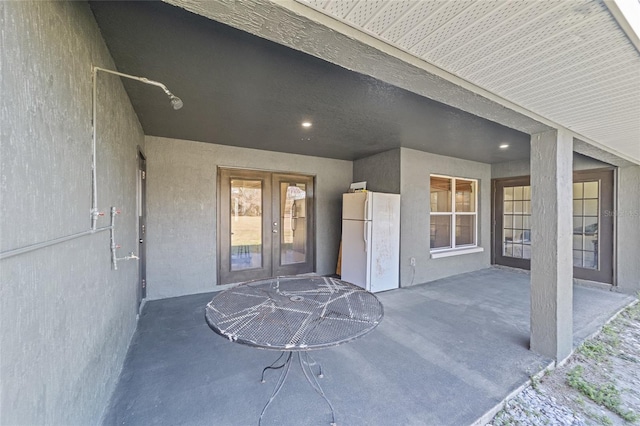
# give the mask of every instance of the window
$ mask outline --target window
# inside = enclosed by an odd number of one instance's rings
[[[431,175],[430,180],[430,204],[431,208],[430,219],[430,250],[439,250],[472,247],[477,246],[477,181],[470,179]]]

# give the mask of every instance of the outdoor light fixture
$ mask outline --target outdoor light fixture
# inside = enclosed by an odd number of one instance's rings
[[[508,143],[503,143],[499,145],[499,148],[502,149],[506,149],[510,146],[509,145]]]
[[[312,125],[313,124],[309,121],[306,121],[302,122],[302,127],[306,128],[310,128]]]
[[[174,110],[178,110],[183,107],[183,101],[172,93],[165,85],[159,82],[142,77],[126,74],[92,65],[92,81],[93,85],[92,100],[92,131],[93,135],[92,146],[92,198],[91,221],[91,228],[94,232],[96,229],[97,219],[100,214],[97,207],[97,183],[96,160],[97,120],[97,73],[99,71],[139,81],[146,84],[156,86],[162,89],[169,98],[171,105]]]

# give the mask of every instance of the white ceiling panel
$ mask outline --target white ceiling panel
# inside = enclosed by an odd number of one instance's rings
[[[537,0],[514,1],[510,0],[456,1],[426,0],[339,0],[325,1],[297,0],[308,5],[497,95],[640,162],[640,54],[601,0]]]

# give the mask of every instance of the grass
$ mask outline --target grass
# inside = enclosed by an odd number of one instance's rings
[[[605,415],[602,415],[589,410],[589,411],[586,412],[586,415],[595,421],[599,424],[607,426],[613,425],[613,423],[611,419]]]
[[[605,360],[606,356],[610,354],[610,350],[607,345],[603,342],[599,340],[592,340],[585,342],[579,347],[577,352],[582,355],[588,358],[600,361]]]
[[[239,216],[231,218],[231,226],[230,230],[232,233],[231,239],[233,247],[247,245],[247,246],[262,245],[262,216]],[[282,237],[282,243],[293,243],[293,234],[290,225],[290,218],[285,216],[284,221],[281,227]],[[270,229],[267,229],[268,233],[272,233]],[[302,219],[298,219],[300,225]]]
[[[632,411],[624,411],[621,406],[620,392],[613,383],[606,383],[602,385],[598,385],[590,382],[583,377],[584,369],[582,365],[578,365],[567,373],[567,382],[569,386],[577,390],[585,396],[596,403],[605,407],[611,411],[617,414],[626,421],[632,423],[640,420],[640,416]]]

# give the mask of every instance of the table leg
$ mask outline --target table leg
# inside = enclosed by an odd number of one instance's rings
[[[289,351],[284,364],[280,368],[284,367],[283,371],[282,371],[270,398],[266,405],[264,407],[260,415],[259,422],[259,426],[261,425],[262,418],[269,405],[270,405],[277,395],[281,389],[288,375],[291,365],[291,361],[293,353]]]
[[[332,418],[331,426],[336,426],[335,413],[334,407],[326,396],[314,374],[312,369],[312,365],[318,365],[320,370],[318,377],[323,377],[321,366],[306,351],[301,354],[298,350],[295,355],[296,355],[302,371],[306,379],[311,386],[325,401],[329,406],[331,410]],[[288,376],[291,366],[293,352],[284,352],[269,366],[263,369],[261,382],[264,383],[264,374],[267,369],[283,369],[278,379],[270,398],[261,412],[258,425],[260,426],[264,414],[269,406],[273,401],[282,388]],[[283,364],[277,367],[273,367],[285,356],[286,354],[286,358]],[[308,361],[311,357],[312,362]]]
[[[314,359],[308,352],[305,352],[305,356],[307,356],[311,361],[312,362],[308,363],[310,366],[313,365],[317,365],[319,370],[317,377],[321,378],[325,377],[323,375],[322,368],[321,364]]]
[[[282,365],[275,367],[274,367],[277,362],[281,360],[286,353],[287,352],[282,352],[278,358],[269,366],[264,368],[262,372],[261,379],[261,383],[265,383],[264,375],[265,375],[266,370],[271,369],[275,369],[273,370],[279,369],[284,367],[286,363],[286,360]]]
[[[330,401],[329,401],[312,371],[309,361],[309,356],[307,352],[304,352],[302,356],[299,351],[297,353],[299,362],[302,370],[307,380],[314,390],[326,401],[329,406],[331,410],[332,418],[331,426],[336,426],[335,413],[334,409]]]

